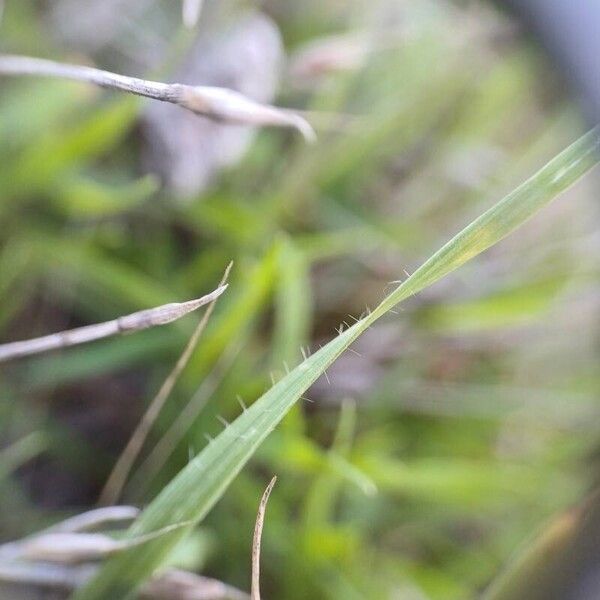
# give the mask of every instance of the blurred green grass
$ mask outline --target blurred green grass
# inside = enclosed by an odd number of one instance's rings
[[[414,267],[452,233],[575,137],[581,125],[552,85],[549,66],[522,41],[496,42],[493,33],[501,17],[482,14],[492,33],[460,41],[455,13],[432,1],[430,13],[406,5],[406,18],[416,31],[396,48],[375,53],[359,71],[335,75],[306,98],[291,86],[280,91],[287,103],[312,109],[361,115],[338,131],[321,131],[317,145],[308,147],[286,133],[262,130],[243,162],[225,173],[208,192],[185,203],[177,201],[136,168],[138,102],[55,81],[3,81],[0,91],[0,330],[3,340],[19,339],[198,295],[212,288],[230,259],[235,261],[232,283],[152,435],[155,444],[222,356],[240,349],[211,398],[154,480],[126,489],[126,498],[147,503],[205,443],[204,434],[218,432],[217,413],[230,420],[238,414],[237,393],[249,404],[269,386],[269,376],[300,360],[300,346],[318,347],[349,314],[357,315],[378,300],[389,280]],[[272,598],[464,598],[476,594],[497,572],[513,549],[554,512],[577,500],[595,478],[594,465],[584,461],[597,444],[595,392],[598,383],[593,336],[598,269],[594,262],[594,193],[582,183],[544,215],[447,282],[408,302],[404,311],[371,330],[359,352],[330,372],[331,386],[319,381],[310,396],[316,402],[295,408],[204,522],[211,542],[195,563],[209,573],[246,589],[252,526],[263,484],[274,471],[280,480],[270,502],[263,545],[264,591]],[[0,434],[7,445],[33,433],[45,441],[42,456],[19,470],[0,488],[0,532],[9,539],[63,514],[92,504],[130,430],[192,332],[192,318],[175,325],[5,366],[0,373]],[[34,2],[9,2],[0,30],[2,50],[60,57],[63,50],[48,42]],[[299,14],[289,7],[274,12],[291,46],[321,34],[335,2]]]

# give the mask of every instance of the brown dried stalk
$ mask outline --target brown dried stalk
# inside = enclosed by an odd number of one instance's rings
[[[209,400],[217,389],[241,350],[241,345],[234,345],[229,351],[222,355],[212,370],[202,382],[187,404],[183,408],[175,420],[145,458],[132,478],[132,486],[138,494],[143,492],[164,465],[173,450],[185,435]]]
[[[153,399],[112,470],[99,498],[99,503],[103,505],[114,504],[120,495],[130,471],[141,449],[152,426],[174,386],[179,376],[187,364],[210,317],[214,308],[215,302],[218,296],[215,296],[197,326],[184,350],[174,367]],[[222,278],[219,289],[227,287],[226,281],[233,265],[232,261],[227,267]]]
[[[261,499],[256,519],[252,547],[252,569],[251,592],[251,600],[261,600],[260,591],[260,563],[261,539],[266,508],[269,497],[278,477],[274,476],[265,490]]]
[[[197,299],[181,303],[170,303],[157,307],[140,311],[109,321],[64,331],[33,339],[8,343],[0,345],[0,362],[57,349],[64,348],[124,333],[130,333],[172,322],[208,303],[212,302],[224,292],[227,286],[222,285],[211,293]]]
[[[307,121],[292,111],[258,103],[235,91],[224,88],[208,86],[194,86],[176,83],[170,84],[146,80],[117,74],[91,67],[61,63],[44,59],[14,55],[0,55],[0,75],[25,75],[58,77],[88,83],[113,90],[117,90],[174,104],[198,114],[215,120],[234,124],[262,126],[291,127],[296,129],[309,141],[313,141],[316,137],[313,129]]]

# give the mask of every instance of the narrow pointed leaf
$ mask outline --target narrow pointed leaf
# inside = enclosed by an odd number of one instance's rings
[[[134,523],[127,534],[133,537],[148,534],[174,523],[200,521],[224,493],[226,489],[260,444],[304,393],[349,346],[372,324],[397,304],[432,284],[505,237],[578,179],[598,162],[599,132],[594,130],[581,138],[550,162],[535,175],[470,224],[437,252],[397,288],[372,312],[337,337],[294,369],[277,383],[229,426],[172,480]],[[126,551],[109,561],[92,581],[75,595],[76,600],[120,599],[129,597],[163,563],[174,546],[186,533],[187,528],[181,528],[133,550]]]

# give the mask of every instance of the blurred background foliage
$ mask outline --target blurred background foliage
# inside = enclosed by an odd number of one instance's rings
[[[403,277],[455,232],[576,137],[583,128],[556,72],[509,19],[487,2],[286,0],[207,2],[197,32],[181,28],[179,3],[153,1],[57,2],[7,1],[0,27],[1,50],[86,63],[128,74],[172,79],[199,39],[230,30],[243,18],[267,23],[278,66],[260,77],[277,77],[277,104],[305,110],[320,138],[311,146],[292,133],[263,129],[252,138],[239,127],[199,125],[203,145],[179,153],[163,148],[152,123],[169,115],[154,115],[148,103],[62,81],[36,79],[2,80],[0,91],[0,332],[3,341],[27,338],[206,293],[215,287],[228,261],[235,260],[230,288],[219,303],[195,354],[156,424],[124,494],[124,501],[145,505],[220,428],[216,414],[230,421],[240,411],[236,395],[251,403],[286,367],[299,363],[301,347],[315,348],[333,335],[337,326],[379,300],[389,282]],[[597,416],[598,215],[594,180],[586,179],[519,232],[374,327],[312,388],[309,401],[293,410],[173,560],[247,589],[251,536],[259,495],[273,472],[280,476],[270,502],[263,545],[263,588],[270,598],[466,598],[485,588],[514,550],[557,511],[580,499],[597,478]],[[21,536],[63,516],[91,507],[135,424],[182,349],[197,316],[173,325],[5,365],[0,372],[0,534],[4,540]],[[199,69],[211,81],[262,87],[258,68],[240,72],[235,47],[226,70],[217,44]],[[193,155],[208,175],[191,186],[168,175]],[[165,442],[165,434],[188,404],[188,417]],[[221,135],[232,136],[234,161],[213,158],[229,152]]]

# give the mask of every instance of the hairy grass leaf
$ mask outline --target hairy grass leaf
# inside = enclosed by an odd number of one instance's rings
[[[381,302],[379,306],[302,363],[278,382],[217,437],[170,482],[130,528],[128,535],[134,537],[150,533],[174,523],[199,522],[217,501],[260,444],[304,393],[348,347],[372,324],[400,302],[429,286],[502,239],[518,227],[598,162],[599,132],[594,130],[581,138],[514,191],[470,224],[437,252]],[[128,550],[108,562],[91,582],[74,595],[77,600],[116,599],[129,597],[139,585],[164,563],[174,546],[190,530],[191,526],[176,530],[133,550]]]

